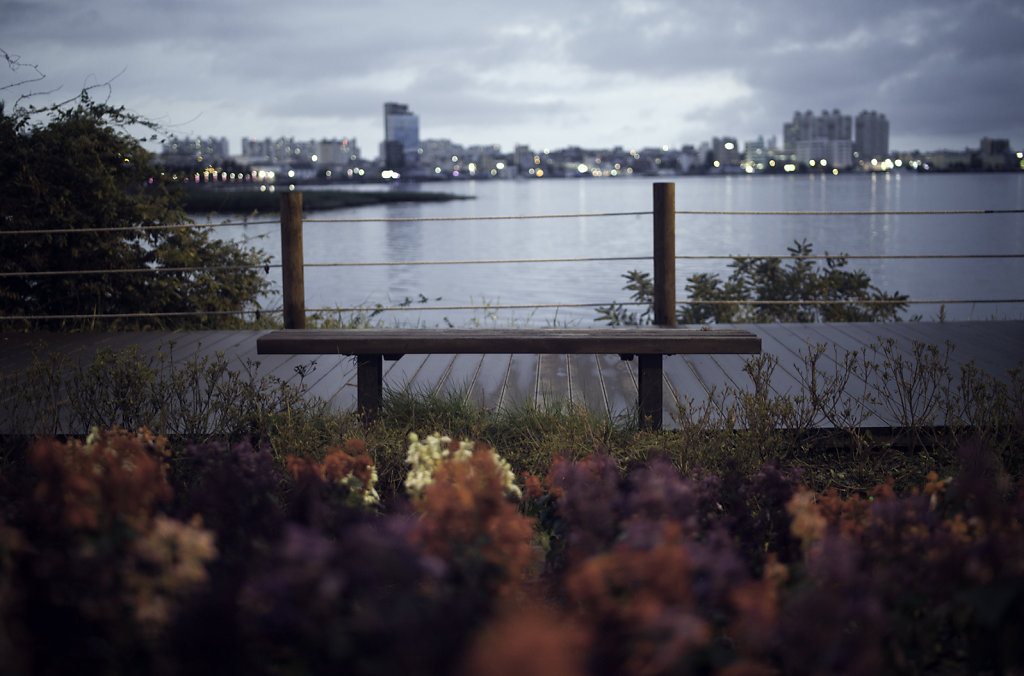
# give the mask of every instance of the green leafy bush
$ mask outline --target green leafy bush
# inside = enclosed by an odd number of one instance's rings
[[[686,287],[690,301],[676,310],[679,324],[788,322],[895,321],[906,308],[907,295],[880,291],[862,270],[850,271],[844,269],[848,261],[844,255],[826,256],[824,267],[818,266],[817,260],[805,258],[812,255],[812,245],[804,240],[788,248],[791,257],[786,266],[779,257],[733,257],[730,276],[724,282],[716,273],[698,273],[688,277]],[[637,325],[651,323],[654,292],[650,274],[634,270],[622,275],[627,281],[624,289],[631,292],[631,301],[648,307],[638,312],[628,310],[624,305],[615,303],[598,308],[598,320],[613,325]],[[764,301],[808,301],[804,303],[772,303]]]
[[[258,309],[258,300],[271,289],[263,267],[270,261],[261,251],[214,238],[211,228],[192,225],[182,209],[182,197],[152,164],[153,157],[128,130],[153,124],[123,108],[93,101],[85,91],[66,105],[42,109],[0,106],[0,234],[4,255],[0,261],[0,286],[0,314],[9,317],[185,313],[181,316],[163,316],[4,321],[3,329],[214,327],[240,323],[241,311]]]

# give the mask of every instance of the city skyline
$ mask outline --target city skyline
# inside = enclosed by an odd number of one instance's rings
[[[319,155],[322,163],[343,164],[356,160],[375,160],[390,168],[410,167],[418,164],[416,156],[424,153],[428,146],[443,146],[463,152],[467,148],[484,148],[488,155],[516,155],[524,149],[534,152],[563,151],[579,146],[564,146],[540,151],[525,144],[519,144],[512,150],[502,149],[496,144],[479,144],[467,146],[454,139],[419,139],[419,115],[406,103],[388,102],[383,104],[384,136],[377,158],[362,154],[357,138],[331,139],[297,139],[293,136],[261,139],[249,136],[242,138],[240,152],[232,153],[227,137],[170,137],[161,142],[160,153],[165,156],[231,158],[288,164],[299,158],[302,162]],[[830,149],[809,154],[813,157],[844,158],[840,166],[850,166],[857,157],[865,160],[889,157],[889,126],[885,113],[877,111],[862,111],[854,117],[836,109],[831,111],[795,111],[792,121],[783,122],[782,143],[776,135],[743,141],[727,136],[715,137],[675,147],[661,146],[660,151],[677,151],[689,148],[722,156],[726,146],[730,164],[737,164],[745,154],[768,151],[781,154],[785,151],[797,159],[822,142],[841,142],[841,150]],[[620,144],[612,147],[580,149],[601,152],[625,148]],[[630,150],[653,150],[649,147]]]
[[[386,101],[405,101],[417,112],[422,138],[455,140],[466,145],[499,144],[506,153],[521,143],[537,149],[567,147],[676,147],[726,135],[745,141],[782,135],[782,123],[802,110],[882,111],[891,122],[891,150],[966,149],[985,136],[1024,142],[1024,7],[1012,0],[915,0],[897,5],[879,0],[824,6],[793,0],[753,4],[730,1],[696,5],[657,0],[602,3],[600,7],[574,0],[555,5],[529,0],[490,13],[478,3],[457,1],[439,6],[396,0],[383,12],[379,6],[313,2],[283,8],[265,1],[207,3],[191,0],[167,5],[114,0],[95,2],[0,0],[0,48],[46,75],[45,80],[0,92],[9,107],[21,93],[35,92],[34,103],[66,99],[85,86],[103,85],[97,95],[156,121],[177,137],[228,137],[235,148],[241,137],[356,138],[366,155],[375,155],[384,135],[379,106]],[[18,82],[32,70],[6,68],[0,87]]]

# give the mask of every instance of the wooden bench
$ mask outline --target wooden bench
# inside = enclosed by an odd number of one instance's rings
[[[761,339],[749,331],[733,329],[689,329],[670,327],[644,327],[640,328],[618,328],[406,329],[283,330],[271,332],[257,339],[257,353],[262,354],[327,354],[354,355],[357,359],[357,406],[360,414],[372,420],[379,412],[383,395],[383,360],[395,360],[406,354],[616,354],[627,360],[638,355],[638,408],[641,424],[657,429],[662,423],[662,356],[677,354],[756,354],[761,352]]]

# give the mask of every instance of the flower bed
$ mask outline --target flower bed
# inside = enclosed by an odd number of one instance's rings
[[[809,491],[797,472],[766,465],[756,473],[682,474],[657,459],[624,472],[608,455],[554,462],[545,476],[518,476],[489,444],[436,436],[408,438],[406,497],[381,505],[373,460],[358,439],[324,453],[322,461],[293,457],[278,463],[267,450],[213,442],[175,450],[149,432],[97,431],[84,441],[39,440],[30,451],[30,472],[0,481],[0,657],[4,673],[329,673],[383,674],[1000,673],[1024,665],[1019,638],[1024,632],[1024,485],[1011,483],[994,456],[977,443],[962,447],[963,471],[956,477],[929,476],[925,485],[898,496],[890,484],[846,497]]]

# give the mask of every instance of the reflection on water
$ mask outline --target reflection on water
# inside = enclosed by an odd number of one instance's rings
[[[307,308],[397,303],[408,296],[442,297],[441,304],[603,303],[628,300],[621,275],[632,268],[650,271],[652,180],[635,178],[456,182],[431,184],[429,189],[474,197],[450,202],[380,205],[317,213],[316,218],[366,219],[357,223],[306,223],[304,235],[307,262],[424,261],[535,258],[591,258],[631,256],[646,260],[439,266],[329,267],[306,269]],[[818,253],[891,254],[1024,253],[1024,214],[969,215],[781,216],[682,214],[677,217],[677,255],[784,255],[794,241],[808,239]],[[1024,209],[1024,174],[957,174],[925,175],[897,173],[880,175],[682,177],[674,179],[678,211],[874,211]],[[1024,263],[1020,258],[959,261],[853,260],[847,269],[863,269],[881,289],[909,293],[912,299],[1024,298]],[[593,321],[592,308],[503,312],[530,323]],[[947,306],[948,318],[1024,317],[1024,306]],[[684,298],[685,278],[699,271],[729,275],[728,260],[678,261],[678,298]],[[279,249],[276,225],[226,228],[224,236],[270,234],[258,244],[276,257]],[[425,220],[466,217],[624,213],[645,212],[641,215],[461,221]],[[486,311],[442,313],[457,324],[487,317]],[[934,319],[938,306],[920,306],[911,311]],[[441,315],[422,314],[423,323],[443,324]],[[387,222],[394,218],[421,218],[411,222]]]

